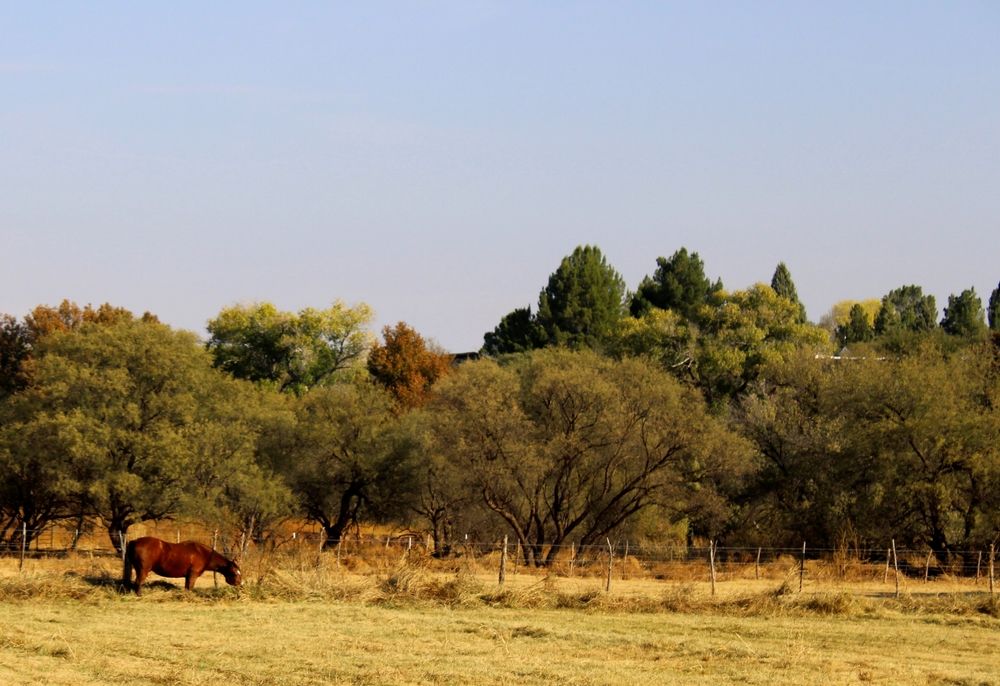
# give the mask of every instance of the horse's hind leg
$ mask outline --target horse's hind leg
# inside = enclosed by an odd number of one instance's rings
[[[141,587],[145,580],[148,575],[149,571],[144,569],[141,566],[137,565],[135,566],[136,577],[134,589],[137,596],[141,596]]]
[[[122,585],[126,593],[132,589],[132,562],[126,559],[123,564],[122,581]]]

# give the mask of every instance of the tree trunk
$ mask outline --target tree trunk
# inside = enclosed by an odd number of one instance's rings
[[[432,528],[433,551],[432,556],[436,558],[442,558],[450,556],[451,551],[451,533],[452,525],[450,519],[445,510],[439,510],[429,517]]]
[[[344,533],[348,526],[356,520],[358,509],[360,505],[360,493],[358,489],[351,487],[342,494],[336,519],[332,521],[324,517],[319,520],[325,531],[327,537],[324,546],[333,548],[339,544]]]
[[[129,528],[132,522],[129,516],[117,516],[108,521],[107,528],[109,539],[116,552],[120,555],[122,554],[122,537],[127,535]]]

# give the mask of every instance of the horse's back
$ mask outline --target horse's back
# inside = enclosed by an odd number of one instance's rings
[[[158,538],[146,536],[148,537],[141,537],[129,542],[127,546],[127,557],[136,562],[144,565],[151,564],[163,556],[171,544]]]
[[[155,537],[146,536],[136,539],[128,544],[128,556],[136,567],[168,577],[184,576],[191,565],[191,559],[197,552],[192,546],[190,541],[174,544]]]
[[[161,575],[176,577],[185,576],[192,571],[199,575],[203,571],[212,553],[210,548],[195,541],[185,541],[178,543],[167,543],[163,552],[152,569]]]

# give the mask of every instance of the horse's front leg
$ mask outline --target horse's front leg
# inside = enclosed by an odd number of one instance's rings
[[[191,568],[185,578],[185,589],[188,591],[192,590],[198,578],[199,578],[203,571],[202,569]]]

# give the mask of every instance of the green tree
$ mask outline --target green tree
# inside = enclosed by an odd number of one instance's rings
[[[763,284],[757,284],[748,289],[726,295],[721,304],[715,307],[704,306],[700,317],[702,324],[694,373],[697,382],[710,402],[714,404],[739,395],[757,378],[765,365],[782,359],[802,348],[814,354],[830,352],[831,344],[828,333],[819,327],[799,321],[799,307],[787,298],[778,296],[772,288]]]
[[[992,291],[988,305],[988,326],[991,331],[1000,331],[1000,284]]]
[[[716,533],[724,524],[727,516],[720,491],[728,483],[738,481],[750,463],[744,445],[710,416],[697,392],[683,386],[658,367],[640,358],[616,362],[590,351],[547,350],[534,352],[504,367],[489,359],[464,364],[443,382],[429,407],[438,449],[465,484],[465,492],[478,494],[481,504],[503,522],[520,543],[527,563],[547,567],[571,539],[582,545],[596,544],[631,518],[655,504],[668,507],[677,519],[686,516],[701,523],[706,533]]]
[[[959,296],[950,295],[941,324],[942,329],[948,334],[970,338],[980,337],[985,333],[987,328],[984,319],[984,312],[981,299],[977,295],[974,288],[964,290]]]
[[[268,302],[224,308],[208,325],[210,336],[207,346],[217,367],[238,378],[270,384],[281,391],[300,393],[336,378],[361,370],[372,339],[366,328],[372,317],[371,309],[363,303],[352,308],[337,302],[325,310],[307,308],[297,313],[282,312]]]
[[[0,316],[0,401],[9,395],[23,389],[27,386],[29,375],[26,363],[30,356],[32,346],[30,331],[26,325],[20,322],[13,316],[5,314]]]
[[[722,281],[717,279],[713,284],[705,275],[704,265],[697,252],[689,254],[686,248],[682,247],[669,258],[657,257],[657,268],[652,277],[644,277],[631,301],[630,310],[633,316],[639,316],[651,307],[674,310],[689,320],[696,317],[701,306],[707,302],[712,295],[722,291]]]
[[[771,283],[771,287],[778,295],[787,299],[796,304],[799,309],[799,321],[804,322],[807,320],[806,311],[804,306],[799,299],[796,288],[793,281],[789,270],[784,262],[779,262],[772,277]]]
[[[996,483],[1000,461],[1000,435],[997,409],[984,401],[991,375],[989,356],[981,353],[944,356],[939,348],[927,345],[896,361],[874,363],[851,380],[857,402],[849,407],[849,418],[866,430],[860,437],[862,452],[879,456],[882,462],[890,466],[881,485],[898,531],[907,533],[912,542],[926,544],[945,557],[986,542],[995,532],[981,529],[985,517],[998,503],[988,484]]]
[[[273,469],[267,456],[261,456],[262,437],[286,432],[294,417],[290,399],[273,391],[218,374],[216,390],[213,394],[211,412],[186,428],[185,435],[191,451],[188,467],[188,484],[181,502],[182,511],[222,531],[237,532],[242,540],[261,540],[273,535],[278,524],[295,512],[295,499],[283,478]]]
[[[105,303],[95,309],[89,304],[82,308],[65,298],[59,306],[38,305],[26,316],[23,323],[8,314],[0,315],[0,397],[23,388],[29,383],[32,351],[37,342],[49,334],[77,329],[85,323],[108,325],[135,320],[134,315],[126,309]],[[156,317],[147,312],[142,319],[148,322],[157,322]]]
[[[628,317],[623,319],[614,337],[607,346],[607,353],[618,359],[644,356],[658,361],[664,368],[672,371],[678,376],[688,377],[697,355],[697,327],[689,322],[674,310],[653,308],[639,317]]]
[[[572,254],[564,258],[558,268],[549,278],[547,286],[540,292],[537,320],[549,344],[574,348],[599,347],[614,331],[624,312],[625,284],[620,275],[609,265],[599,249],[593,246],[576,247]]]
[[[49,453],[38,457],[55,463],[71,459],[73,466],[66,476],[85,485],[81,505],[101,519],[114,543],[135,522],[172,516],[179,511],[193,453],[189,432],[199,421],[206,421],[221,377],[211,369],[210,360],[192,333],[175,332],[160,324],[131,320],[109,325],[85,323],[77,329],[48,335],[39,342],[32,386],[17,395],[30,408],[22,416],[24,435],[50,434]]]
[[[417,488],[412,507],[414,513],[429,526],[433,544],[433,557],[446,557],[451,554],[455,540],[456,527],[465,524],[465,531],[477,529],[468,514],[474,511],[474,505],[477,494],[465,487],[464,476],[450,465],[446,455],[440,451],[441,440],[437,428],[440,418],[435,416],[434,411],[424,406],[416,411],[408,413],[404,418],[406,430],[417,442],[417,458],[415,470]]]
[[[1000,477],[1000,420],[995,400],[998,387],[995,363],[985,347],[966,348],[959,354],[947,355],[930,339],[903,357],[821,361],[804,354],[767,367],[765,392],[745,397],[737,422],[766,459],[746,506],[757,525],[781,541],[801,540],[802,535],[831,546],[847,533],[866,546],[882,544],[887,526],[904,545],[927,545],[946,560],[988,542],[995,535],[997,498],[995,487]]]
[[[864,307],[859,303],[855,303],[851,308],[848,321],[843,325],[837,327],[836,336],[841,345],[846,345],[871,341],[875,336],[874,328]]]
[[[830,311],[821,317],[818,325],[829,331],[832,336],[836,337],[837,328],[846,326],[850,319],[850,312],[854,305],[860,305],[870,324],[873,325],[881,307],[881,299],[867,299],[862,301],[848,300],[839,301],[832,306]]]
[[[348,526],[359,521],[361,517],[376,521],[402,516],[412,504],[416,488],[415,453],[417,443],[406,430],[403,420],[396,413],[393,398],[386,390],[366,380],[317,388],[300,398],[296,413],[297,421],[279,466],[307,517],[324,527],[328,545],[337,545]]]
[[[523,352],[544,347],[546,342],[545,331],[539,324],[530,307],[516,309],[504,316],[494,330],[485,334],[482,352],[488,355],[498,355]]]
[[[835,403],[831,377],[846,368],[831,361],[817,359],[806,350],[784,358],[772,361],[761,373],[766,382],[740,399],[733,414],[734,423],[754,444],[762,459],[762,465],[749,482],[741,502],[752,525],[738,532],[745,542],[772,545],[794,545],[806,540],[831,547],[843,532],[852,531],[853,520],[859,513],[857,509],[844,510],[843,502],[854,503],[871,495],[877,463],[858,462],[858,455],[848,449],[851,426],[833,410]]]
[[[890,291],[882,300],[882,305],[874,324],[877,335],[883,335],[899,331],[916,332],[932,331],[937,325],[937,311],[934,295],[924,295],[920,286],[908,285]]]
[[[82,454],[79,435],[76,430],[77,418],[42,411],[35,393],[21,392],[0,401],[0,538],[0,542],[14,548],[20,546],[22,530],[26,532],[28,544],[43,529],[50,524],[73,516],[80,511],[85,486],[79,479]]]

